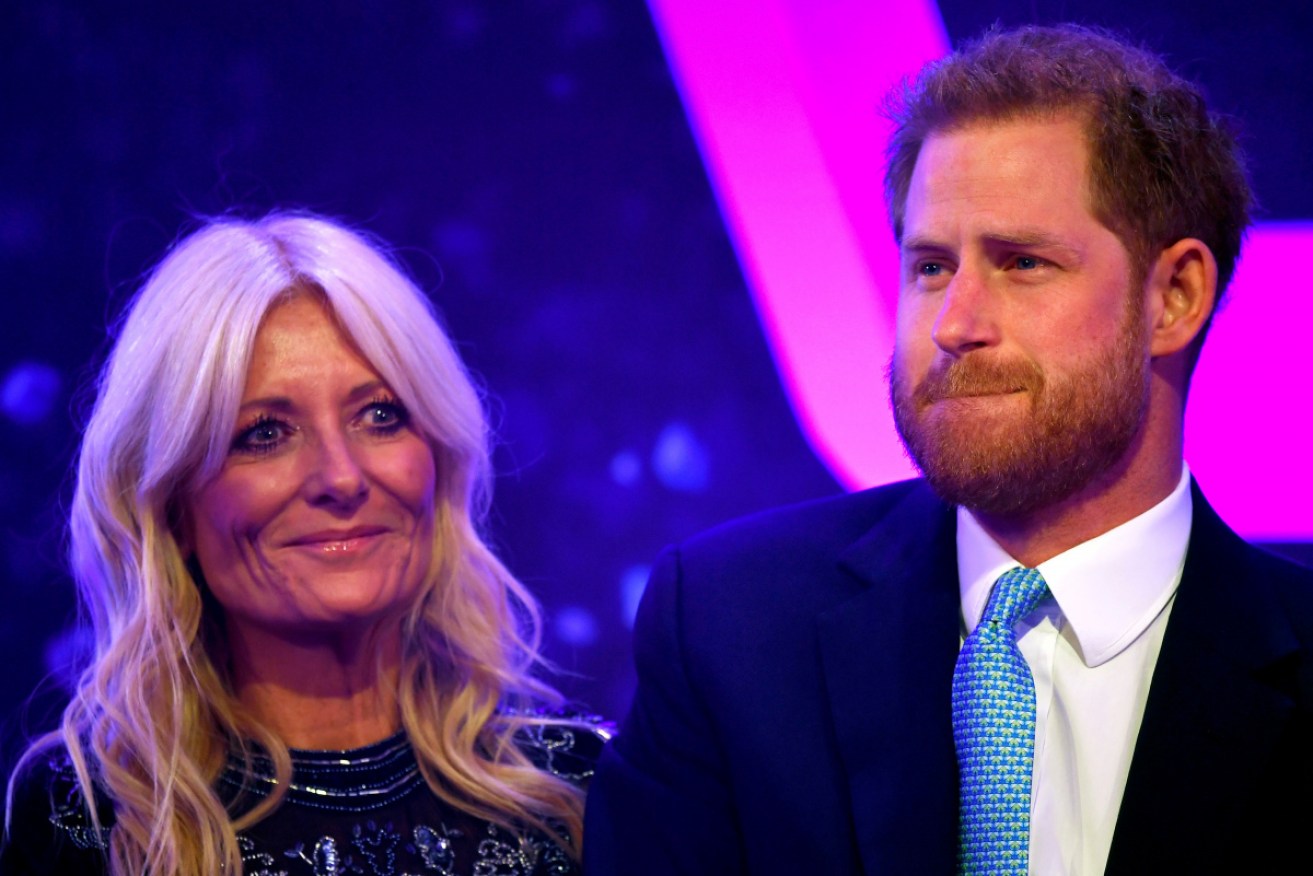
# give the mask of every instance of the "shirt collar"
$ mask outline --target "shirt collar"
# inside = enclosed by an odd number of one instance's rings
[[[1086,666],[1094,667],[1110,660],[1136,639],[1162,610],[1176,590],[1184,564],[1192,519],[1189,469],[1183,464],[1180,482],[1168,497],[1142,514],[1037,566],[1071,629]],[[963,622],[969,632],[979,623],[994,581],[1004,572],[1020,565],[985,531],[967,509],[958,506],[956,542]]]

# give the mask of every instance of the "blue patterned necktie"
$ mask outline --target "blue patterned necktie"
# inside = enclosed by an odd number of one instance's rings
[[[980,624],[965,640],[955,667],[952,692],[953,726],[961,779],[958,872],[962,874],[1027,874],[1035,724],[1035,690],[1032,674],[1017,646],[1014,624],[1032,611],[1049,590],[1041,574],[1035,569],[1017,568],[1004,573],[995,584]]]

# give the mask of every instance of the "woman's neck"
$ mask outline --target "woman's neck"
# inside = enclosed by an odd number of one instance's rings
[[[229,630],[235,694],[245,709],[290,747],[317,750],[342,750],[364,746],[392,735],[400,728],[400,711],[397,696],[400,658],[397,635],[381,637],[374,632],[360,636],[306,637],[295,639],[258,630]]]

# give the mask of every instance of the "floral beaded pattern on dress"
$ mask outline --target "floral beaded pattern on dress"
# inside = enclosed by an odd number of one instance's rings
[[[422,824],[413,827],[409,842],[390,823],[381,825],[370,820],[353,826],[348,841],[342,842],[330,835],[322,836],[311,845],[299,842],[283,852],[283,863],[275,855],[260,849],[249,836],[239,837],[244,872],[250,876],[292,876],[305,873],[322,876],[413,876],[400,862],[403,858],[410,864],[418,864],[423,873],[456,876],[467,872],[473,876],[569,876],[577,871],[559,844],[541,835],[516,835],[488,822],[484,824],[483,835],[476,845],[471,870],[459,870],[455,843],[466,831],[441,823],[435,828]]]
[[[52,809],[49,819],[51,824],[64,833],[77,848],[83,850],[104,850],[109,848],[111,828],[107,827],[96,828],[88,814],[80,783],[71,760],[65,753],[58,756],[52,755],[48,761]]]
[[[449,806],[428,791],[407,738],[401,734],[364,748],[337,752],[292,751],[293,777],[280,808],[237,836],[245,876],[571,876],[579,871],[556,837],[536,831],[511,831]],[[572,716],[561,723],[533,724],[516,736],[519,747],[539,769],[579,786],[587,782],[602,748],[611,735],[609,726],[596,720],[583,723]],[[94,853],[107,848],[114,818],[106,805],[100,813],[105,826],[98,833],[91,824],[75,771],[65,752],[49,758],[50,822],[77,847]],[[223,797],[249,805],[271,792],[276,784],[271,763],[257,753],[247,759],[233,754],[217,785]]]

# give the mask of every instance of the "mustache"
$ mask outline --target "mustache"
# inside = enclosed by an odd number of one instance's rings
[[[1028,360],[1001,360],[966,358],[936,363],[913,390],[912,397],[918,406],[924,406],[943,399],[1025,392],[1036,396],[1043,391],[1045,384],[1043,372],[1036,363]]]

